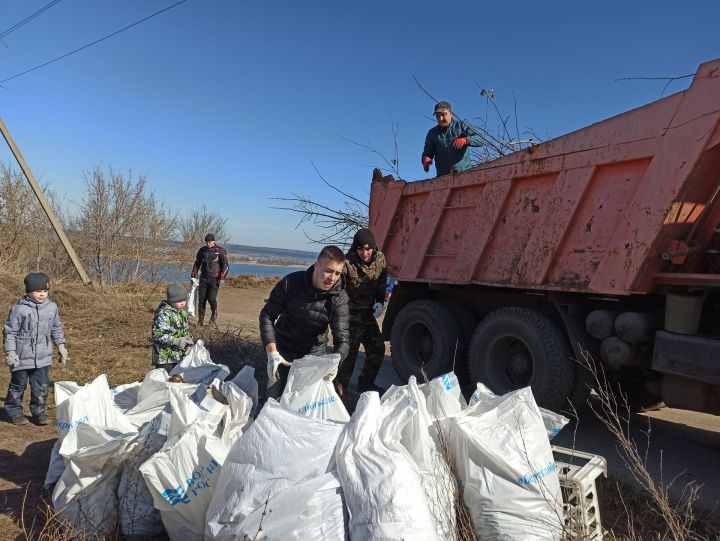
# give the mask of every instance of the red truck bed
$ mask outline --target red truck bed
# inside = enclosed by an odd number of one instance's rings
[[[461,173],[415,182],[396,181],[390,177],[374,177],[370,197],[370,226],[387,257],[390,275],[399,280],[459,284],[478,284],[532,289],[576,291],[621,295],[650,292],[658,283],[676,283],[720,285],[720,275],[711,273],[704,252],[720,221],[720,206],[717,195],[720,184],[720,60],[701,65],[687,90],[526,150],[519,151]]]

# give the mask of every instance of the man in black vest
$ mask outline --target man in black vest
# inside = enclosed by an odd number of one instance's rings
[[[191,278],[197,278],[199,273],[198,304],[198,322],[200,326],[204,325],[204,321],[206,302],[210,304],[211,312],[210,323],[215,323],[217,312],[217,296],[219,287],[224,284],[229,268],[225,249],[216,244],[214,235],[210,233],[205,236],[205,246],[201,247],[197,254],[191,273]]]
[[[277,399],[282,395],[292,361],[309,354],[322,355],[326,353],[328,327],[332,332],[334,352],[340,354],[342,362],[349,352],[348,309],[348,296],[344,289],[345,281],[343,274],[345,255],[337,246],[326,246],[321,251],[315,263],[306,270],[288,274],[275,285],[259,316],[261,338],[267,354],[268,396]],[[331,381],[337,374],[326,375],[326,380]]]

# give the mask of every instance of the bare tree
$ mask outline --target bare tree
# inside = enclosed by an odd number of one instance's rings
[[[305,233],[306,237],[312,242],[319,244],[348,244],[348,241],[358,229],[368,226],[368,203],[340,189],[326,180],[313,163],[316,172],[325,185],[329,187],[344,198],[343,206],[338,209],[310,198],[294,194],[290,197],[272,199],[286,203],[290,206],[280,206],[272,208],[294,212],[300,215],[298,227],[302,227],[305,223],[310,223],[320,228],[322,232],[319,236],[313,237]],[[375,170],[380,174],[379,169]]]
[[[8,272],[25,272],[30,270],[50,272],[54,276],[73,275],[71,262],[31,188],[23,174],[4,164],[0,164],[0,268]],[[42,190],[62,224],[67,226],[67,213],[61,204],[60,197],[46,185],[42,185]]]
[[[85,173],[86,197],[81,204],[80,213],[74,220],[74,227],[80,239],[79,251],[90,263],[91,271],[97,278],[100,284],[122,281],[138,280],[157,267],[166,264],[172,251],[171,239],[174,235],[177,218],[156,201],[154,194],[145,193],[146,180],[143,176],[135,179],[131,171],[125,177],[109,168],[106,172],[97,167],[90,172]]]
[[[28,243],[30,239],[29,228],[32,224],[33,218],[37,219],[37,204],[22,174],[14,171],[3,164],[0,168],[0,265],[6,269],[12,261],[16,264],[21,260],[26,260],[29,256]]]
[[[209,209],[204,202],[200,207],[195,209],[187,215],[180,216],[178,220],[178,228],[179,240],[186,249],[193,249],[209,232],[214,235],[218,243],[224,243],[229,239],[226,231],[227,223],[227,219],[223,217],[218,213]]]

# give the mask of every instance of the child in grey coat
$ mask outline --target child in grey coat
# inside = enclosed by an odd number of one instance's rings
[[[41,425],[49,424],[45,412],[50,382],[49,369],[52,363],[53,343],[57,345],[61,363],[66,364],[68,357],[63,330],[56,304],[49,300],[49,277],[43,273],[30,273],[24,279],[26,295],[12,307],[4,326],[4,340],[5,362],[11,372],[11,379],[5,403],[5,411],[14,425],[24,425],[29,422],[23,415],[22,402],[24,391],[29,381],[31,390],[30,409],[34,423]]]

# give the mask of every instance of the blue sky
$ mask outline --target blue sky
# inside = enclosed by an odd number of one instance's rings
[[[411,76],[466,117],[485,115],[485,105],[476,85],[495,88],[498,105],[510,115],[516,93],[520,127],[530,126],[545,137],[555,137],[660,98],[663,81],[615,81],[626,76],[677,76],[694,73],[700,63],[720,57],[717,23],[720,18],[720,1],[559,2],[293,1],[188,0],[184,4],[69,58],[1,85],[0,112],[35,174],[74,204],[83,198],[82,172],[101,165],[146,176],[150,188],[168,205],[184,212],[203,202],[226,216],[232,243],[312,250],[292,213],[274,210],[271,198],[297,194],[336,204],[341,201],[326,189],[312,168],[313,161],[326,178],[345,190],[366,198],[376,157],[338,137],[347,137],[392,155],[393,140],[390,118],[398,125],[399,165],[404,179],[426,178],[419,161],[425,134],[430,127],[433,102],[419,90]],[[170,0],[63,0],[0,42],[0,80],[90,42],[174,3]],[[4,0],[0,5],[0,32],[47,4],[49,0]],[[673,82],[667,93],[683,90],[690,80]],[[3,145],[0,160],[10,164],[11,156]]]

